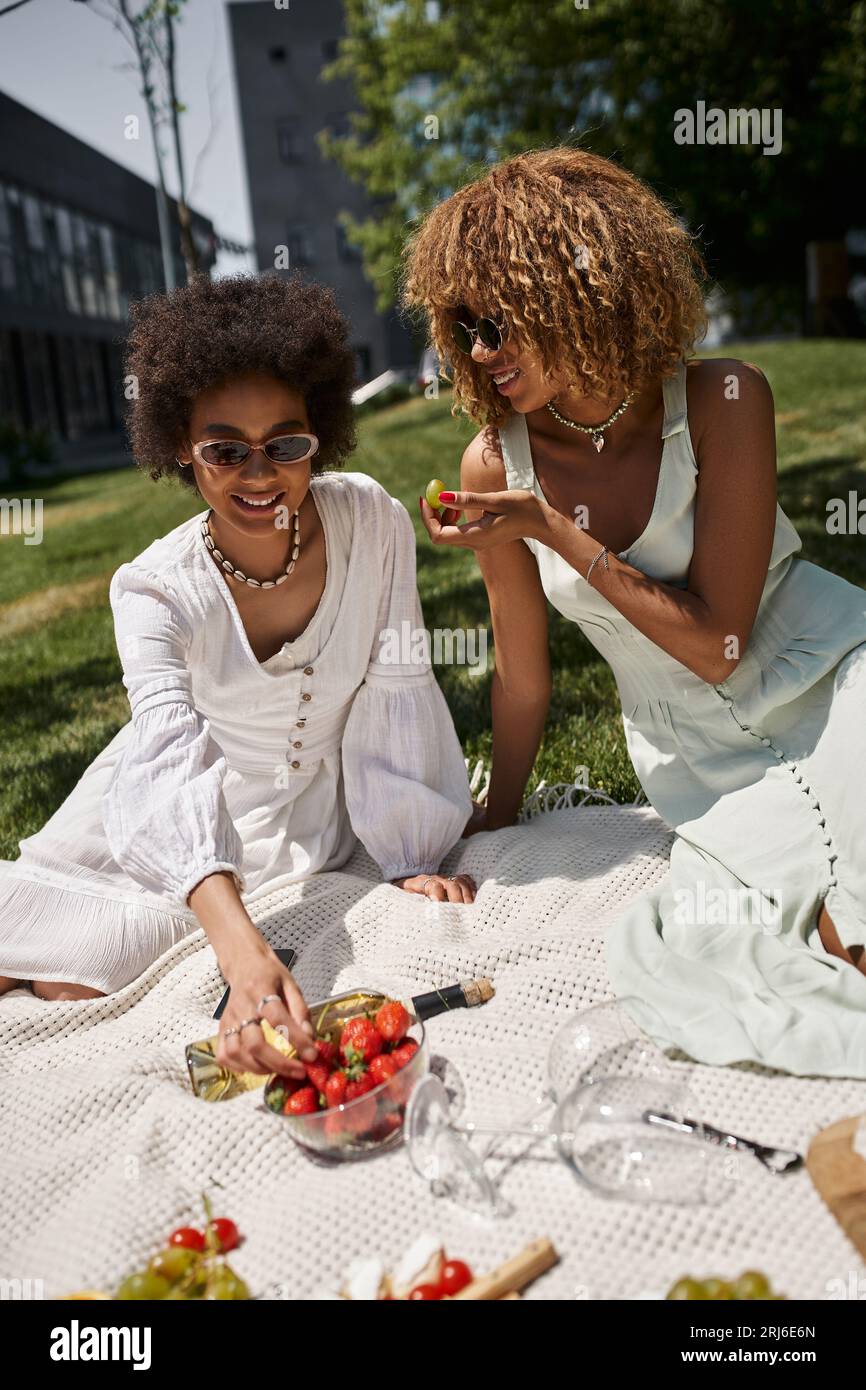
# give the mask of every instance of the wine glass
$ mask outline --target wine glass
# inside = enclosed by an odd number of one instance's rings
[[[448,1092],[436,1076],[428,1076],[417,1085],[407,1109],[404,1133],[412,1166],[440,1194],[448,1196],[477,1215],[500,1216],[511,1210],[485,1165],[503,1139],[522,1135],[565,1163],[576,1178],[598,1194],[634,1201],[656,1201],[686,1204],[719,1201],[728,1191],[721,1154],[677,1128],[688,1112],[688,1068],[676,1068],[633,1022],[620,1004],[603,1004],[574,1015],[555,1034],[548,1053],[548,1088],[533,1099],[532,1108],[512,1123],[488,1126],[459,1121],[452,1113]],[[469,1142],[477,1135],[488,1139],[480,1153]]]
[[[552,1116],[558,1097],[564,1096],[582,1082],[589,1082],[600,1076],[628,1075],[653,1077],[663,1080],[676,1091],[674,1102],[682,1102],[688,1088],[691,1064],[673,1064],[656,1043],[638,1027],[628,1011],[630,996],[585,1008],[568,1018],[554,1033],[547,1054],[547,1084],[533,1099],[518,1121],[519,1127],[536,1122],[545,1113]],[[482,1150],[482,1156],[487,1159],[494,1154],[507,1131],[492,1135]]]

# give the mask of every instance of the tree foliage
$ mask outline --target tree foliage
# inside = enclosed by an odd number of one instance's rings
[[[866,3],[841,0],[597,0],[498,0],[345,0],[347,32],[330,72],[352,80],[359,105],[348,137],[321,134],[322,147],[373,199],[370,216],[344,220],[384,308],[394,301],[400,248],[416,218],[436,201],[477,175],[490,163],[523,149],[569,142],[616,159],[650,183],[700,235],[711,271],[726,287],[801,284],[806,240],[837,238],[849,227],[865,225],[866,155]],[[674,139],[675,113],[701,101],[709,108],[780,111],[782,126],[781,152],[766,155],[760,144],[678,144]]]

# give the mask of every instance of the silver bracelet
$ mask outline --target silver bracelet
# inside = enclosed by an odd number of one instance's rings
[[[609,551],[607,546],[603,546],[590,563],[585,577],[587,582],[589,582],[592,571],[594,567],[599,560],[603,560],[603,566],[605,570],[609,570],[609,564],[608,557]]]

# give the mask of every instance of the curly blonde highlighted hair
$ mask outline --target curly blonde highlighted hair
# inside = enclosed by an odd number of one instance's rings
[[[525,153],[504,161],[435,207],[410,239],[404,253],[402,298],[406,308],[426,311],[431,341],[442,363],[452,362],[455,413],[462,408],[479,426],[501,423],[511,407],[470,357],[454,350],[450,325],[458,306],[469,305],[503,325],[520,350],[535,353],[546,375],[556,371],[572,389],[604,398],[635,391],[656,378],[671,375],[678,361],[707,330],[702,286],[708,276],[701,256],[670,210],[642,181],[610,161],[580,149],[561,147]]]

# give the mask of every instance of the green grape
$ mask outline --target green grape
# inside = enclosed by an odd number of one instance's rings
[[[164,1278],[170,1283],[174,1283],[180,1280],[189,1273],[199,1258],[199,1254],[195,1250],[184,1247],[175,1246],[162,1249],[151,1259],[148,1268],[149,1273]]]
[[[691,1277],[687,1276],[677,1281],[672,1287],[666,1296],[667,1300],[705,1300],[707,1296],[703,1285]]]
[[[243,1300],[249,1298],[249,1290],[244,1281],[238,1277],[227,1264],[217,1269],[210,1279],[205,1297],[209,1299],[222,1300]]]
[[[749,1270],[740,1275],[733,1287],[733,1297],[738,1300],[767,1299],[771,1294],[770,1282],[765,1275],[759,1271]]]
[[[170,1288],[168,1280],[156,1274],[145,1271],[130,1274],[121,1284],[117,1292],[117,1298],[123,1300],[147,1300],[151,1301],[164,1299]]]
[[[428,505],[432,508],[437,510],[441,508],[442,504],[439,495],[445,488],[445,483],[438,479],[433,479],[428,484],[426,488],[425,495]]]
[[[730,1283],[719,1278],[713,1277],[702,1281],[706,1299],[715,1301],[724,1300],[731,1300],[733,1297],[733,1292]]]

